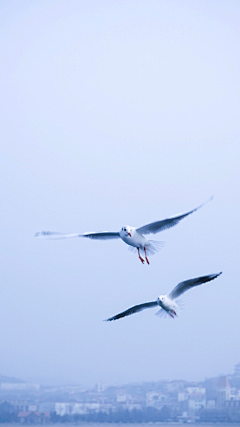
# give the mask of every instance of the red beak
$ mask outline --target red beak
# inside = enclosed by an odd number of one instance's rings
[[[131,238],[131,233],[129,232],[128,233],[128,234]]]

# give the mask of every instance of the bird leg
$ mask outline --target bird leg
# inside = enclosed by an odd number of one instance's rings
[[[170,312],[169,311],[169,315],[173,318],[174,318],[173,314]]]
[[[141,257],[139,247],[137,249],[138,251],[138,255],[140,260],[144,265],[144,259]]]
[[[147,264],[151,264],[150,263],[147,257],[146,251],[146,247],[144,245],[145,258],[147,262]]]

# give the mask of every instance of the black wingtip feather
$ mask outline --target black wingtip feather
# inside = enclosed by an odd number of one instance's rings
[[[223,273],[221,272],[219,272],[219,273],[211,275],[207,275],[205,276],[199,277],[199,279],[197,283],[201,283],[200,284],[208,282],[215,279],[216,278]]]

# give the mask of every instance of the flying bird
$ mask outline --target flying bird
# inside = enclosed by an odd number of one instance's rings
[[[112,232],[108,231],[98,232],[87,232],[82,234],[74,233],[69,234],[56,232],[47,231],[37,232],[35,236],[47,239],[61,239],[77,237],[83,237],[97,240],[120,239],[124,242],[130,246],[129,250],[137,251],[140,260],[144,265],[145,259],[148,265],[149,263],[148,255],[156,254],[164,244],[164,242],[149,240],[145,237],[145,235],[157,233],[177,225],[181,220],[201,208],[205,204],[212,200],[213,195],[208,201],[188,212],[174,217],[150,223],[141,227],[137,228],[129,225],[123,226],[119,232]]]
[[[207,275],[191,279],[180,282],[169,294],[165,295],[161,295],[154,301],[136,305],[116,315],[105,320],[107,321],[111,321],[119,319],[149,308],[160,306],[160,310],[155,314],[161,316],[164,314],[168,314],[173,318],[179,314],[180,308],[179,304],[176,300],[177,298],[188,290],[194,287],[213,280],[223,273],[222,272],[215,274]]]

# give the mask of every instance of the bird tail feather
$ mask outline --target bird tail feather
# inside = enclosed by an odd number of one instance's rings
[[[150,244],[150,245],[147,246],[146,251],[147,249],[147,254],[149,254],[153,255],[158,252],[164,247],[165,243],[166,242],[162,241],[149,240]]]
[[[165,318],[169,316],[168,315],[167,311],[162,308],[157,312],[155,314],[156,316]]]
[[[184,304],[184,300],[180,299],[181,300],[176,300],[177,304],[177,308],[176,306],[174,310],[175,310],[176,316],[179,316],[183,308]],[[169,314],[170,313],[162,308],[155,314],[156,316],[167,318],[165,317],[170,317]],[[172,314],[174,314],[173,312]]]
[[[153,255],[159,251],[161,250],[161,248],[166,244],[164,243],[166,242],[162,241],[149,240],[149,244],[146,246],[146,250],[147,256],[152,255]],[[128,249],[129,250],[135,253],[137,253],[137,248],[132,246],[129,246]],[[140,252],[143,257],[145,255],[144,250],[145,249],[140,248]]]

